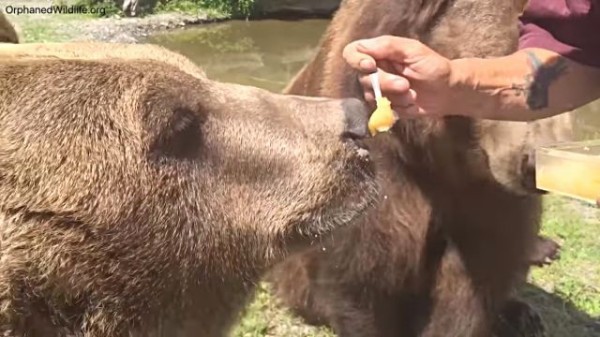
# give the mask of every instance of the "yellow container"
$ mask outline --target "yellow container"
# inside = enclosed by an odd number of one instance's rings
[[[597,199],[600,199],[600,140],[587,141],[570,142],[541,147],[536,150],[536,184],[538,189],[578,199],[587,202],[595,204]]]

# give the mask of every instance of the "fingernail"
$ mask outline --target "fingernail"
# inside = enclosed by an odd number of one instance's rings
[[[411,98],[415,101],[416,101],[417,97],[417,92],[413,89],[409,89],[409,93]]]
[[[359,62],[359,67],[363,70],[367,71],[374,70],[374,69],[376,66],[373,60],[368,59],[364,59]]]

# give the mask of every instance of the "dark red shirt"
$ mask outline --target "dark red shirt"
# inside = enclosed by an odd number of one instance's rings
[[[530,0],[520,20],[520,31],[521,35],[519,43],[520,48],[534,47],[547,49],[558,53],[574,61],[591,66],[600,67],[600,0]]]

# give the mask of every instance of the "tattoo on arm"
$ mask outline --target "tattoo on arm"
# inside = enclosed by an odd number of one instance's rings
[[[528,107],[532,110],[539,110],[547,107],[549,102],[549,88],[550,84],[566,71],[567,65],[565,59],[561,57],[558,58],[556,62],[548,65],[543,64],[535,54],[529,51],[528,54],[532,69],[532,73],[525,76],[525,84],[513,84],[512,89],[516,90],[518,95],[522,92],[525,96]]]

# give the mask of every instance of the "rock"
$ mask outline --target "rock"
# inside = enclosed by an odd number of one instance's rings
[[[340,4],[341,0],[256,0],[255,8],[257,16],[268,18],[291,18],[298,19],[310,17],[331,17],[333,13],[337,10]]]

